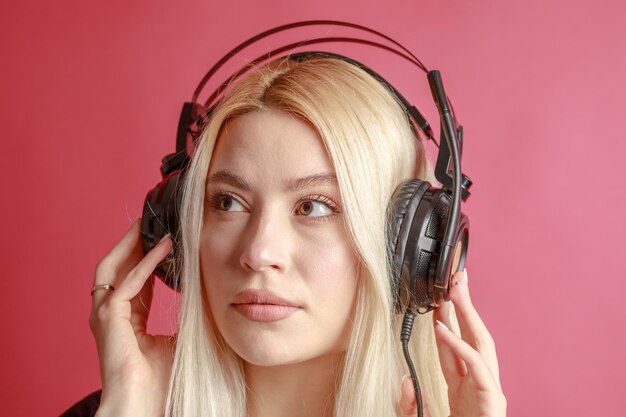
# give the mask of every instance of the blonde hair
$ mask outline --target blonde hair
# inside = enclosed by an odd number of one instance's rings
[[[246,113],[272,108],[294,115],[313,126],[321,137],[335,168],[347,228],[354,248],[361,262],[355,316],[333,403],[335,417],[398,415],[402,375],[407,373],[399,340],[400,317],[393,313],[393,297],[386,251],[386,209],[392,194],[399,183],[415,176],[433,181],[432,169],[421,142],[415,138],[405,113],[386,87],[355,65],[333,58],[317,57],[298,62],[287,60],[275,61],[260,68],[233,87],[218,106],[200,140],[184,183],[181,215],[182,253],[181,272],[183,291],[179,329],[165,415],[183,416],[246,417],[246,390],[242,361],[221,337],[211,317],[199,265],[200,234],[202,230],[205,181],[214,147],[222,128],[228,120]],[[448,416],[446,386],[440,370],[431,314],[417,318],[412,339],[412,349],[424,396],[433,417]]]

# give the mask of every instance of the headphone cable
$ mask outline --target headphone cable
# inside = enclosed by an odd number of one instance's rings
[[[410,356],[409,347],[409,342],[415,317],[415,313],[411,309],[407,308],[403,320],[401,334],[402,347],[405,359],[408,365],[415,392],[417,403],[417,417],[423,417],[423,403],[418,378]]]

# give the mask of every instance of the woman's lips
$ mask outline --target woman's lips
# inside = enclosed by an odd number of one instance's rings
[[[286,318],[299,309],[299,307],[295,307],[267,304],[234,304],[233,306],[236,311],[251,321],[264,322],[270,322],[280,320]]]
[[[280,320],[288,317],[301,308],[294,302],[278,296],[270,291],[266,290],[245,290],[235,295],[232,305],[238,313],[250,320],[260,322],[270,322]]]

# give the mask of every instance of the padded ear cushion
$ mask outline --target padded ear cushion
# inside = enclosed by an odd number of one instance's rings
[[[424,195],[431,186],[428,182],[415,179],[403,183],[396,189],[391,199],[388,209],[388,238],[387,247],[391,271],[392,287],[395,295],[396,311],[400,309],[404,303],[401,294],[402,289],[407,287],[407,283],[402,283],[403,270],[409,263],[405,258],[407,244],[413,220]]]

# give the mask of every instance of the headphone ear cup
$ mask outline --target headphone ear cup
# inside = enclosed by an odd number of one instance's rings
[[[173,248],[169,255],[155,268],[155,274],[173,289],[180,291],[180,282],[174,271],[174,264],[178,251],[176,239],[179,233],[179,212],[181,200],[180,184],[184,173],[179,170],[175,170],[164,178],[160,183],[147,193],[144,203],[141,225],[142,231],[142,246],[144,254],[151,250],[168,233],[173,237]]]
[[[393,194],[388,210],[388,252],[392,285],[395,298],[395,310],[398,314],[408,307],[423,313],[437,306],[447,298],[449,286],[449,276],[437,277],[438,261],[447,264],[445,270],[454,272],[463,268],[467,251],[469,224],[467,217],[461,213],[459,224],[455,226],[457,230],[457,248],[448,256],[442,257],[441,251],[451,202],[449,193],[441,189],[431,187],[430,183],[416,179],[401,184]]]
[[[395,309],[398,313],[408,306],[411,301],[415,286],[412,282],[410,269],[412,263],[411,252],[415,250],[411,244],[413,223],[417,221],[415,217],[424,196],[431,186],[428,182],[415,179],[400,184],[396,189],[391,199],[388,209],[388,239],[387,246],[389,262],[391,271],[392,289],[395,299]],[[427,288],[427,284],[419,286]]]

